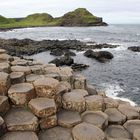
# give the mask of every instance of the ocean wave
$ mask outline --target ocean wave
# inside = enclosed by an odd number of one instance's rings
[[[121,88],[122,87],[117,84],[110,84],[104,83],[103,86],[105,87],[105,91],[107,96],[112,98],[115,99],[120,99],[120,100],[129,102],[132,106],[136,106],[137,104],[129,99],[127,98],[122,97],[118,97],[118,96],[120,92],[124,92],[125,91]]]

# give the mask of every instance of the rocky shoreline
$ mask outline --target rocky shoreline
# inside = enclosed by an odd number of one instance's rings
[[[23,140],[27,139],[32,140],[102,140],[140,140],[140,108],[138,107],[131,106],[129,102],[125,102],[120,100],[117,100],[107,97],[103,91],[97,91],[92,85],[88,84],[84,76],[75,74],[70,67],[57,67],[53,64],[49,64],[45,65],[34,60],[22,59],[16,56],[11,56],[7,54],[5,50],[0,49],[0,140]]]
[[[93,52],[91,49],[113,48],[119,47],[117,46],[119,45],[104,44],[100,44],[93,42],[92,42],[87,43],[76,40],[47,40],[37,41],[29,39],[24,39],[20,40],[16,39],[0,39],[0,47],[1,49],[5,49],[8,53],[9,55],[14,56],[22,57],[26,55],[28,56],[31,55],[46,51],[50,51],[50,55],[53,55],[59,58],[57,58],[51,61],[51,63],[53,63],[57,65],[57,66],[61,66],[65,65],[70,66],[75,70],[81,70],[86,68],[89,67],[88,65],[84,64],[78,64],[74,63],[74,59],[70,57],[72,56],[72,57],[76,56],[76,53],[73,51],[86,51],[91,53],[90,58],[93,58],[101,62],[105,62],[113,58],[113,54],[109,53],[110,52],[103,51]],[[108,57],[108,53],[110,56],[112,57]],[[90,56],[85,55],[85,56],[89,57]]]
[[[110,48],[114,48],[118,47],[118,45],[104,44],[98,44],[94,42],[93,44],[89,45],[86,43],[76,40],[47,40],[37,41],[29,39],[21,39],[23,40],[15,39],[0,39],[0,48],[7,50],[7,52],[11,55],[18,56],[27,55],[31,55],[50,50],[50,51],[54,52],[53,55],[54,55],[58,52],[62,51],[61,55],[62,55],[66,52],[70,51],[71,50],[81,51],[89,49],[93,49]]]

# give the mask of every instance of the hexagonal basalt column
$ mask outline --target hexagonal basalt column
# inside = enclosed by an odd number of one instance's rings
[[[74,140],[105,140],[105,135],[103,131],[97,127],[93,125],[86,123],[82,123],[78,125],[73,128],[72,132]]]
[[[0,54],[2,54],[6,53],[6,50],[2,49],[0,49]]]
[[[119,104],[117,101],[117,100],[110,98],[104,98],[105,107],[108,108],[118,108]]]
[[[56,106],[54,100],[55,99],[43,98],[35,98],[37,99],[32,99],[29,103],[29,105],[28,105],[31,110],[34,114],[40,118],[44,117],[42,118],[47,117],[53,115],[56,113]]]
[[[29,66],[12,66],[11,69],[12,72],[24,72],[25,75],[31,74],[31,70]]]
[[[8,91],[9,88],[11,84],[10,77],[7,73],[1,72],[0,73],[0,95],[7,95]]]
[[[8,97],[6,96],[0,96],[0,115],[4,115],[9,109],[10,105],[9,104]]]
[[[108,116],[104,113],[101,111],[85,111],[82,115],[82,119],[84,122],[92,124],[102,129],[105,129],[108,125]]]
[[[0,63],[0,71],[3,72],[10,73],[11,70],[10,67],[9,63],[2,62],[4,63]]]
[[[86,110],[93,111],[97,111],[102,110],[100,111],[104,110],[105,107],[103,97],[99,95],[93,95],[85,97],[86,103]]]
[[[122,105],[119,105],[118,110],[127,117],[128,120],[134,119],[138,119],[140,117],[139,110],[135,107],[128,105],[124,105],[126,104]]]
[[[79,112],[73,111],[71,111],[63,110],[59,112],[58,115],[58,123],[60,126],[70,128],[80,123],[81,123],[82,120],[81,119]]]
[[[13,61],[12,60],[11,65],[14,66],[18,65],[21,66],[27,66],[28,61],[23,59],[18,59]]]
[[[36,91],[36,94],[40,97],[54,98],[53,99],[56,97],[57,91],[57,87],[59,83],[58,80],[51,78],[41,78],[37,80],[33,83]]]
[[[31,83],[33,83],[35,80],[46,77],[43,75],[29,74],[31,75],[27,75],[26,78],[26,82]]]
[[[0,115],[0,137],[5,134],[6,130],[6,126],[4,121],[2,117]]]
[[[12,86],[11,87],[8,92],[8,95],[11,100],[15,105],[20,106],[26,105],[30,100],[36,97],[35,91],[33,85],[29,83],[19,83],[21,84],[16,84]]]
[[[34,132],[26,131],[27,132],[22,132],[18,131],[20,132],[10,132],[6,133],[2,138],[1,136],[1,140],[39,140],[37,136]]]
[[[124,123],[126,120],[126,116],[124,115],[119,111],[117,110],[119,109],[113,108],[109,108],[105,110],[105,113],[108,115],[109,119],[109,123],[111,124],[115,124],[119,125],[120,123],[120,125]]]
[[[45,118],[41,118],[39,122],[40,128],[43,129],[48,129],[53,127],[57,125],[57,116],[55,115],[51,116]]]
[[[73,88],[76,89],[86,89],[86,85],[87,87],[86,82],[86,78],[84,76],[80,75],[75,75],[77,76],[74,76],[73,84]]]
[[[14,60],[13,59],[13,57],[7,54],[0,54],[0,62],[6,62]]]
[[[67,128],[65,128],[57,126],[57,127],[52,128],[41,132],[39,134],[39,140],[73,140],[71,133],[71,131]]]
[[[6,115],[4,118],[5,122],[7,126],[7,129],[10,131],[36,131],[38,126],[38,121],[37,117],[36,117],[30,112],[24,109],[20,108],[12,108]]]
[[[133,134],[135,130],[140,129],[140,120],[128,120],[124,125],[124,126],[126,129],[126,131],[127,129],[129,133],[132,134]]]
[[[63,108],[67,110],[76,111],[81,112],[85,111],[85,100],[83,95],[78,93],[78,94],[75,92],[67,92],[69,93],[65,93],[62,98],[62,100]]]
[[[10,74],[11,82],[12,84],[16,84],[25,82],[25,76],[23,72],[13,72]]]
[[[108,140],[127,140],[131,139],[131,135],[130,134],[123,126],[119,125],[112,125],[108,126],[108,127],[105,131],[107,139]]]

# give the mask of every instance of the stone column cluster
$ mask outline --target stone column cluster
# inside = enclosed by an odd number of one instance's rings
[[[117,100],[107,97],[103,91],[97,91],[92,85],[88,85],[86,80],[84,76],[79,75],[75,75],[70,67],[57,67],[53,64],[49,64],[45,65],[34,60],[27,58],[21,58],[8,55],[5,50],[0,49],[0,140],[26,140],[24,139],[33,140],[140,140],[140,108],[131,106],[128,102]]]

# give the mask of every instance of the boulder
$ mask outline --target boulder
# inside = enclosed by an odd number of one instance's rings
[[[124,125],[124,126],[129,132],[129,133],[133,134],[136,129],[140,129],[140,120],[128,120]]]
[[[34,81],[36,82],[33,83],[36,91],[36,94],[40,97],[54,98],[53,99],[57,96],[57,87],[59,83],[59,81],[55,79],[51,78],[46,78],[48,77],[44,78],[40,78]]]
[[[79,112],[74,111],[70,111],[62,110],[58,113],[58,125],[62,126],[63,127],[69,128],[73,127],[78,124],[81,123],[82,120],[81,119]]]
[[[76,89],[86,89],[86,78],[84,76],[80,75],[75,75],[73,79],[73,88]]]
[[[54,48],[56,49],[52,49],[50,53],[52,55],[57,56],[61,56],[65,54],[71,56],[76,56],[76,54],[68,49],[64,50],[63,50],[59,48]]]
[[[140,129],[136,129],[133,134],[133,140],[140,140]]]
[[[11,86],[8,92],[8,95],[11,100],[14,104],[18,106],[22,106],[27,105],[28,102],[32,99],[36,97],[36,95],[33,85],[29,83],[19,83],[21,84],[16,84]]]
[[[109,98],[104,98],[104,101],[106,109],[109,108],[118,108],[119,104],[115,99]]]
[[[57,124],[57,116],[55,115],[51,116],[45,118],[41,118],[39,121],[39,124],[41,129],[48,129],[56,126]]]
[[[83,95],[81,94],[77,94],[77,92],[67,92],[69,93],[65,93],[62,98],[62,102],[63,106],[64,109],[74,111],[83,112],[85,109],[85,100]]]
[[[40,118],[42,118],[50,116],[55,114],[56,112],[56,106],[54,100],[55,99],[43,98],[35,98],[37,99],[32,99],[29,103],[28,105],[31,110],[34,114]]]
[[[23,72],[13,72],[10,74],[11,82],[12,84],[16,84],[25,82],[25,76]]]
[[[37,117],[36,117],[30,112],[26,110],[28,109],[17,108],[13,108],[5,115],[4,119],[7,126],[8,131],[36,131],[38,126],[38,121]]]
[[[115,140],[120,140],[131,139],[131,135],[130,134],[123,126],[119,125],[112,125],[108,126],[108,127],[105,132],[108,139],[110,138],[110,140],[111,140],[111,138]]]
[[[91,111],[99,111],[100,109],[100,111],[104,110],[105,107],[103,97],[98,95],[90,95],[92,96],[87,96],[85,97],[86,105],[86,110]]]
[[[7,73],[1,72],[0,73],[0,95],[7,95],[8,91],[9,88],[11,84],[10,77]]]
[[[94,58],[99,61],[102,62],[107,62],[105,61],[109,60],[113,58],[113,54],[107,51],[96,51],[98,52],[91,50],[87,50],[84,54],[85,56],[90,58]]]
[[[105,112],[108,116],[109,120],[109,124],[113,124],[122,125],[126,120],[126,116],[124,115],[119,111],[117,110],[119,109],[113,108],[109,108],[105,110]]]
[[[0,96],[0,115],[4,115],[9,109],[10,107],[9,103],[8,98],[7,96]]]
[[[24,72],[25,75],[31,74],[31,70],[29,66],[12,66],[11,69],[12,72]]]
[[[135,107],[129,105],[123,104],[124,105],[119,105],[118,110],[127,117],[127,120],[136,119],[138,119],[140,115],[138,109]]]
[[[99,128],[104,130],[108,125],[108,116],[106,114],[101,111],[86,111],[81,115],[82,117],[82,121],[88,123],[89,123],[98,127],[99,127]]]
[[[64,53],[61,49],[57,48],[56,49],[52,49],[50,53],[50,55],[59,56],[63,55]]]
[[[97,127],[93,125],[86,123],[82,123],[78,125],[73,128],[72,131],[73,136],[74,140],[105,140],[105,136],[103,131]]]
[[[72,58],[68,55],[67,57],[67,55],[59,58],[56,58],[48,63],[52,63],[56,65],[57,66],[61,66],[65,65],[70,66],[73,64],[74,64],[74,59]]]
[[[71,68],[75,71],[82,71],[84,69],[88,68],[89,66],[90,65],[82,64],[75,63],[71,65]]]
[[[97,95],[98,93],[94,86],[90,85],[89,86],[88,84],[86,89],[89,95]]]
[[[5,134],[6,130],[6,126],[4,121],[2,117],[0,115],[0,137]]]
[[[134,52],[140,52],[140,46],[131,46],[133,47],[128,47],[128,50],[130,50]]]
[[[73,140],[71,133],[71,131],[67,128],[63,128],[58,126],[41,132],[39,134],[39,140]]]
[[[0,72],[10,73],[10,67],[9,63],[3,62],[4,63],[0,63]]]
[[[24,132],[19,131],[17,132],[9,132],[4,135],[1,139],[2,140],[28,140],[26,139],[31,140],[39,140],[36,134],[36,133],[28,131]]]

